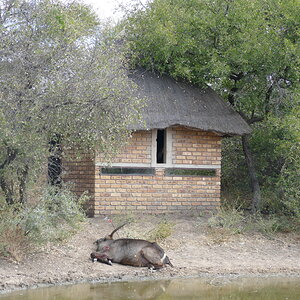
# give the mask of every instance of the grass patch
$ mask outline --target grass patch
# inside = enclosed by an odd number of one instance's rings
[[[166,220],[165,220],[163,221],[162,221],[153,229],[149,232],[149,238],[151,241],[160,242],[171,236],[172,232],[172,227],[173,229],[174,224]]]
[[[215,242],[219,243],[224,242],[229,239],[233,235],[247,233],[260,233],[269,238],[274,238],[277,233],[300,232],[300,225],[296,218],[290,216],[270,214],[271,215],[264,215],[259,213],[252,215],[241,210],[227,206],[220,209],[218,213],[209,218],[207,224],[209,232]]]
[[[222,228],[233,234],[242,233],[244,229],[244,223],[245,219],[244,215],[242,211],[234,208],[230,209],[226,208],[221,208],[219,212],[208,220],[208,227],[211,228]]]
[[[29,250],[48,242],[60,242],[70,237],[80,228],[80,224],[85,220],[85,215],[81,205],[86,201],[86,196],[78,198],[72,193],[65,189],[59,189],[54,187],[50,187],[45,190],[43,195],[36,204],[29,206],[23,206],[19,204],[9,205],[3,202],[0,209],[0,255],[9,259],[17,261],[21,261]]]
[[[277,233],[282,233],[299,232],[300,230],[300,225],[297,221],[297,220],[291,217],[283,215],[279,215],[271,214],[266,216],[259,214],[252,216],[253,221],[251,223],[253,227],[254,230],[259,232],[265,235],[265,236],[272,237]]]

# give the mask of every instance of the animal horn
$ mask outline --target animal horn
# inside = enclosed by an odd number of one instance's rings
[[[125,223],[113,230],[109,236],[111,240],[112,238],[113,240],[113,234],[127,224],[129,223],[127,222],[125,222]]]

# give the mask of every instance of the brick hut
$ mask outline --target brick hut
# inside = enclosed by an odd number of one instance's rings
[[[91,197],[89,204],[89,212],[91,216],[102,214],[111,214],[129,211],[154,213],[165,212],[186,211],[191,209],[202,210],[212,210],[218,208],[220,204],[221,148],[221,137],[248,134],[252,131],[245,121],[210,88],[202,89],[183,83],[177,82],[168,76],[159,76],[139,69],[132,75],[132,79],[136,82],[139,88],[139,96],[146,98],[147,104],[143,112],[144,121],[132,127],[132,137],[127,145],[123,148],[109,166],[104,160],[104,156],[100,153],[93,159],[86,159],[66,163],[67,179],[74,182],[74,188],[77,193],[88,191]]]

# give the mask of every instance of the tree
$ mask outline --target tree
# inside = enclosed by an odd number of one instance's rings
[[[255,0],[251,1],[235,0],[192,0],[188,1],[174,0],[155,0],[142,6],[135,6],[128,14],[124,24],[128,46],[132,50],[131,59],[133,65],[138,65],[170,75],[175,78],[183,79],[199,86],[206,84],[212,85],[256,131],[254,124],[273,117],[281,118],[300,102],[296,92],[299,92],[299,25],[300,3],[295,0],[280,1],[268,0]],[[249,136],[242,136],[242,143],[253,191],[252,204],[253,212],[259,208],[261,200],[260,184],[255,169],[255,161],[250,148]]]
[[[63,2],[56,0],[0,0],[0,139],[0,186],[7,203],[26,202],[26,189],[31,179],[38,175],[49,156],[50,142],[58,138],[66,146],[92,151],[100,150],[111,156],[128,137],[128,124],[138,118],[140,102],[133,94],[136,86],[127,78],[126,61],[116,46],[106,38],[107,28],[99,23],[95,14],[86,6],[75,1]]]

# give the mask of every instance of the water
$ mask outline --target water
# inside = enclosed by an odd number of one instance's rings
[[[231,278],[217,278],[177,279],[172,280],[129,282],[120,282],[100,284],[81,284],[43,288],[14,292],[8,295],[0,295],[0,300],[75,300],[120,300],[131,299],[135,300],[144,299],[169,300],[174,299],[187,300],[206,299],[210,300],[221,299],[246,300],[251,299],[276,300],[283,300],[287,299],[296,300],[300,300],[300,278],[291,278],[287,279],[279,278],[271,278],[267,279],[259,278],[240,278],[232,279]]]

